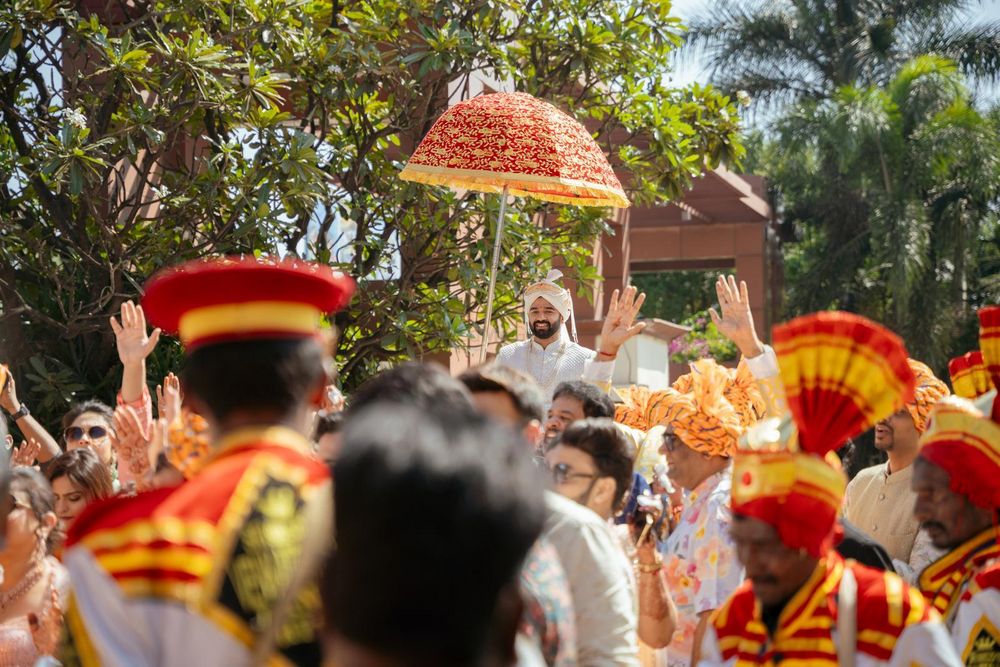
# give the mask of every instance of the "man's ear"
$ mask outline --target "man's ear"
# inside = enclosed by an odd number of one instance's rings
[[[594,489],[595,499],[599,500],[602,504],[610,499],[611,506],[615,507],[615,500],[613,497],[615,492],[616,484],[614,479],[610,477],[601,477],[596,481]]]

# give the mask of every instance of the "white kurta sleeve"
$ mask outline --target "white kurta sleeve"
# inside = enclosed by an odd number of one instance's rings
[[[889,667],[961,667],[962,664],[956,652],[945,627],[940,621],[930,621],[911,625],[902,632],[893,648],[893,652],[888,663]]]
[[[770,345],[764,345],[764,353],[752,358],[743,357],[746,363],[754,377],[758,380],[762,380],[779,375],[779,368],[776,355],[773,349]]]
[[[701,656],[699,661],[697,667],[721,667],[726,664],[723,660],[715,627],[709,623],[703,636],[701,650]]]
[[[599,387],[606,392],[610,390],[615,364],[615,360],[605,361],[599,361],[595,358],[585,362],[582,378],[582,380],[595,385]]]

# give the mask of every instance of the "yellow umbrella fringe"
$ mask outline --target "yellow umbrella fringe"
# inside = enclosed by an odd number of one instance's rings
[[[511,195],[528,197],[556,203],[581,206],[605,206],[621,208],[629,207],[630,203],[624,193],[608,186],[571,179],[520,174],[502,174],[473,170],[459,170],[423,165],[407,164],[400,174],[400,179],[431,185],[441,185],[456,189],[463,189],[494,193],[500,193],[506,185]],[[542,186],[550,192],[534,192],[524,186]]]

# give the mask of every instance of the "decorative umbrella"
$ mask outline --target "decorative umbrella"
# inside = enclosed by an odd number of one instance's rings
[[[400,174],[401,179],[465,190],[502,193],[491,266],[485,324],[480,362],[485,361],[493,310],[493,301],[508,195],[526,196],[552,202],[587,206],[629,207],[629,201],[602,151],[582,124],[550,104],[525,93],[494,93],[461,102],[446,111],[434,124]]]

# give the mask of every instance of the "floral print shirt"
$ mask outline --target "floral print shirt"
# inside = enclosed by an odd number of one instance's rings
[[[519,633],[536,643],[548,667],[569,667],[577,664],[576,633],[574,610],[568,582],[555,548],[545,538],[539,538],[529,552],[520,575],[520,586],[525,608]]]
[[[689,667],[695,633],[700,613],[719,608],[740,585],[744,577],[743,569],[736,556],[735,546],[729,534],[732,518],[730,507],[731,479],[732,468],[730,467],[709,477],[687,494],[678,524],[662,547],[665,574],[670,592],[678,612],[677,628],[668,649],[670,667]]]

